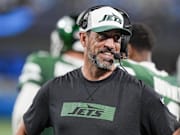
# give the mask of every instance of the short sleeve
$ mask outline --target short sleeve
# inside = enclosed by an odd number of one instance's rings
[[[172,135],[173,132],[179,127],[180,127],[180,123],[176,121],[175,117],[169,112],[167,108],[163,103],[159,94],[156,93],[155,90],[145,85],[142,93],[142,97],[141,116],[141,130],[142,134],[151,135]]]
[[[48,104],[49,99],[48,95],[49,89],[49,83],[48,83],[43,86],[42,87],[38,92],[34,99],[32,104],[28,110],[24,115],[23,118],[25,125],[27,131],[29,135],[36,135],[41,133],[43,129],[49,126],[49,102]]]

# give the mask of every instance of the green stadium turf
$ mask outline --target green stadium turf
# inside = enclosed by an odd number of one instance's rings
[[[12,135],[11,123],[11,119],[9,118],[0,117],[0,135]]]

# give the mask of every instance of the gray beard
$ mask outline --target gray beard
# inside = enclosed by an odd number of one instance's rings
[[[100,61],[96,56],[97,55],[95,55],[88,53],[88,57],[94,65],[95,65],[99,68],[105,70],[111,70],[113,66],[114,61],[112,62],[113,63],[108,65]]]

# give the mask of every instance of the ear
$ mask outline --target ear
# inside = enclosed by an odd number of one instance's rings
[[[86,47],[86,40],[87,34],[84,32],[80,32],[79,35],[80,41],[83,47]]]
[[[132,51],[133,53],[132,47],[130,43],[127,44],[128,53],[128,57],[131,57],[132,55]]]

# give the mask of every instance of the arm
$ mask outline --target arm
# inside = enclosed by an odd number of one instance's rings
[[[22,120],[15,135],[27,135],[27,133],[24,122]]]

